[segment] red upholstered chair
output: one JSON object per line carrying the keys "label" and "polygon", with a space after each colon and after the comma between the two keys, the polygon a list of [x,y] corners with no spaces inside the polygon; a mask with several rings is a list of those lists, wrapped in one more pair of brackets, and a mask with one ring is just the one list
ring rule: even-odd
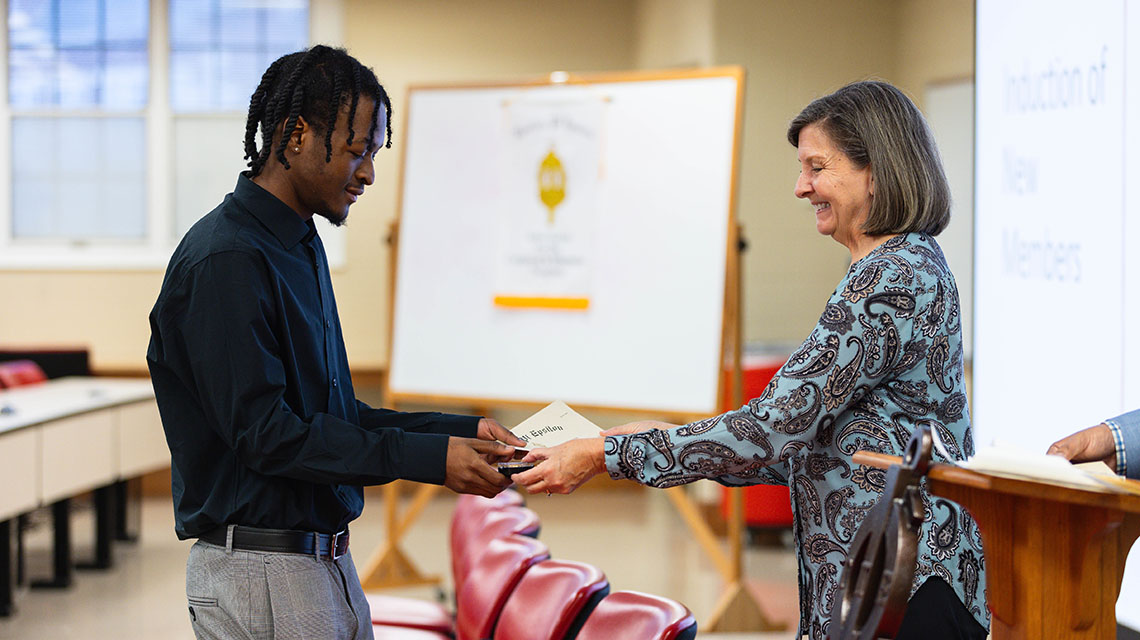
{"label": "red upholstered chair", "polygon": [[575,637],[582,625],[601,599],[609,593],[609,583],[601,570],[589,564],[551,559],[538,563],[525,573],[504,606],[494,633],[494,640],[561,640]]}
{"label": "red upholstered chair", "polygon": [[459,594],[456,618],[456,640],[487,640],[491,638],[504,605],[525,573],[534,565],[550,558],[550,552],[544,544],[528,537],[517,535],[510,535],[503,538],[492,540],[476,559]]}
{"label": "red upholstered chair", "polygon": [[[481,527],[484,519],[489,512],[505,509],[524,506],[524,499],[518,491],[511,489],[506,489],[492,498],[464,494],[458,497],[451,521],[450,532],[450,544],[452,549],[463,542],[457,542],[470,539],[474,531]],[[453,553],[452,571],[454,577],[457,567]]]}
{"label": "red upholstered chair", "polygon": [[30,360],[14,360],[0,363],[0,388],[10,388],[47,381],[47,377],[39,365]]}
{"label": "red upholstered chair", "polygon": [[414,598],[382,595],[373,593],[366,593],[366,598],[369,604],[372,622],[377,625],[416,629],[437,633],[452,634],[454,627],[453,617],[450,611],[439,602]]}
{"label": "red upholstered chair", "polygon": [[[536,536],[540,526],[540,520],[534,512],[523,507],[511,506],[487,510],[463,538],[452,540],[453,581],[457,595],[471,565],[469,556],[477,555],[484,550],[491,540],[514,534]],[[372,620],[375,624],[423,629],[443,633],[451,633],[454,628],[453,617],[446,607],[439,603],[431,601],[368,593],[366,596],[370,605]],[[462,557],[460,561],[456,560],[457,556]]]}
{"label": "red upholstered chair", "polygon": [[397,627],[375,624],[373,626],[374,640],[452,640],[452,636],[447,634],[420,629],[416,629],[404,627]]}
{"label": "red upholstered chair", "polygon": [[639,640],[691,640],[696,637],[697,624],[691,612],[683,605],[667,598],[631,591],[620,591],[611,594],[603,599],[588,618],[577,636],[577,640],[611,640],[617,638],[635,638]]}
{"label": "red upholstered chair", "polygon": [[540,520],[536,513],[524,507],[508,507],[488,511],[478,523],[463,536],[451,540],[451,551],[454,588],[457,595],[461,592],[464,583],[471,568],[474,558],[478,556],[491,540],[514,534],[537,538],[541,525]]}
{"label": "red upholstered chair", "polygon": [[482,514],[490,510],[515,506],[525,506],[525,501],[522,495],[516,490],[508,488],[491,498],[466,494],[462,494],[458,496],[453,514],[452,524],[468,517],[472,514]]}

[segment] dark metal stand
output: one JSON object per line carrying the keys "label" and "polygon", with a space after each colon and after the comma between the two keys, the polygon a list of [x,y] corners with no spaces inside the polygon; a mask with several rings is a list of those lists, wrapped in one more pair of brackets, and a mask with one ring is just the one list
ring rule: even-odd
{"label": "dark metal stand", "polygon": [[16,523],[16,582],[17,586],[25,586],[28,580],[26,570],[25,560],[24,533],[29,525],[29,515],[25,513],[17,516]]}
{"label": "dark metal stand", "polygon": [[72,567],[70,537],[70,499],[64,498],[51,505],[53,533],[53,550],[52,554],[53,574],[52,578],[48,580],[38,580],[31,583],[32,588],[60,589],[69,587],[72,581]]}
{"label": "dark metal stand", "polygon": [[0,522],[0,541],[3,547],[0,557],[0,617],[9,617],[14,611],[14,581],[13,550],[13,528],[19,528],[11,519]]}
{"label": "dark metal stand", "polygon": [[874,640],[880,638],[895,638],[906,611],[915,569],[919,535],[924,516],[920,482],[930,466],[933,444],[930,427],[922,426],[915,430],[908,444],[901,464],[892,465],[887,471],[883,495],[867,514],[852,543],[843,567],[840,582],[831,611],[829,638],[836,640]]}
{"label": "dark metal stand", "polygon": [[113,563],[112,550],[112,542],[115,537],[116,515],[116,493],[114,485],[108,485],[94,489],[94,558],[89,562],[80,563],[75,566],[80,569],[106,569],[111,567]]}
{"label": "dark metal stand", "polygon": [[116,514],[115,539],[119,541],[132,542],[137,542],[141,531],[141,510],[142,484],[140,477],[114,483]]}

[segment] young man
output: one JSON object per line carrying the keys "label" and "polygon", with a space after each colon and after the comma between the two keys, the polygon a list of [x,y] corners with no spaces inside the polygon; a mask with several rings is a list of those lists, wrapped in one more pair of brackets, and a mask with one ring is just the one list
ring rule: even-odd
{"label": "young man", "polygon": [[373,158],[381,146],[390,147],[390,100],[372,72],[342,50],[317,46],[279,59],[268,68],[251,100],[244,145],[250,169],[241,175],[233,193],[189,230],[170,261],[159,297],[150,316],[152,335],[147,358],[171,454],[176,533],[182,539],[197,538],[187,564],[187,594],[192,625],[198,638],[265,637],[372,638],[370,615],[348,548],[348,523],[360,515],[364,503],[361,486],[401,479],[444,484],[456,492],[493,496],[509,483],[488,462],[510,458],[520,441],[494,420],[435,413],[403,413],[369,407],[355,398],[323,245],[311,218],[315,214],[342,225],[352,204],[374,180]]}

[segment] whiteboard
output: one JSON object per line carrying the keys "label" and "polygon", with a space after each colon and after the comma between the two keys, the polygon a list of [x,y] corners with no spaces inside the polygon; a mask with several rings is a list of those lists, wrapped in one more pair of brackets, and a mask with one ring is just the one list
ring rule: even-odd
{"label": "whiteboard", "polygon": [[[724,345],[728,243],[733,227],[743,70],[732,67],[671,73],[636,73],[574,78],[568,82],[469,87],[412,87],[408,97],[392,312],[388,399],[398,401],[543,404],[558,398],[574,406],[704,414],[717,413]],[[518,161],[520,128],[509,113],[515,104],[601,104],[596,128],[597,178],[590,190],[589,226],[577,228],[589,277],[574,280],[590,303],[587,309],[511,308],[496,303],[503,277],[502,256],[513,250],[502,230],[524,201],[538,200],[538,186],[503,178]],[[566,180],[566,205],[574,204],[571,174]]]}
{"label": "whiteboard", "polygon": [[[1140,10],[1123,0],[1072,3],[1061,0],[985,0],[976,5],[975,353],[972,410],[976,440],[1041,453],[1054,441],[1140,405],[1140,341],[1135,338],[1140,315],[1140,209],[1136,155],[1140,142]],[[1116,605],[1118,623],[1140,630],[1140,546],[1131,547]]]}

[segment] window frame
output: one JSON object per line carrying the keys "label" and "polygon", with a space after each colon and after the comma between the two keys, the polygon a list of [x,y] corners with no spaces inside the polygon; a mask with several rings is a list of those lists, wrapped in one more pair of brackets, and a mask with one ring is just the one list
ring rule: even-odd
{"label": "window frame", "polygon": [[[13,109],[9,103],[9,44],[7,23],[9,0],[0,0],[0,10],[5,18],[5,28],[0,29],[0,128],[5,132],[0,137],[0,270],[162,270],[179,240],[172,237],[176,212],[174,197],[174,122],[181,116],[200,118],[245,118],[245,111],[207,111],[183,114],[173,113],[170,95],[170,64],[169,9],[167,0],[149,0],[148,79],[147,105],[141,110],[103,111],[95,109]],[[145,234],[143,239],[92,238],[87,240],[19,239],[13,237],[13,200],[12,129],[13,119],[24,116],[45,117],[142,118],[145,138]],[[343,42],[343,0],[309,0],[309,46],[321,42]],[[345,238],[327,225],[320,228],[333,266],[339,267],[345,264]],[[231,153],[240,153],[240,148],[235,146]]]}

